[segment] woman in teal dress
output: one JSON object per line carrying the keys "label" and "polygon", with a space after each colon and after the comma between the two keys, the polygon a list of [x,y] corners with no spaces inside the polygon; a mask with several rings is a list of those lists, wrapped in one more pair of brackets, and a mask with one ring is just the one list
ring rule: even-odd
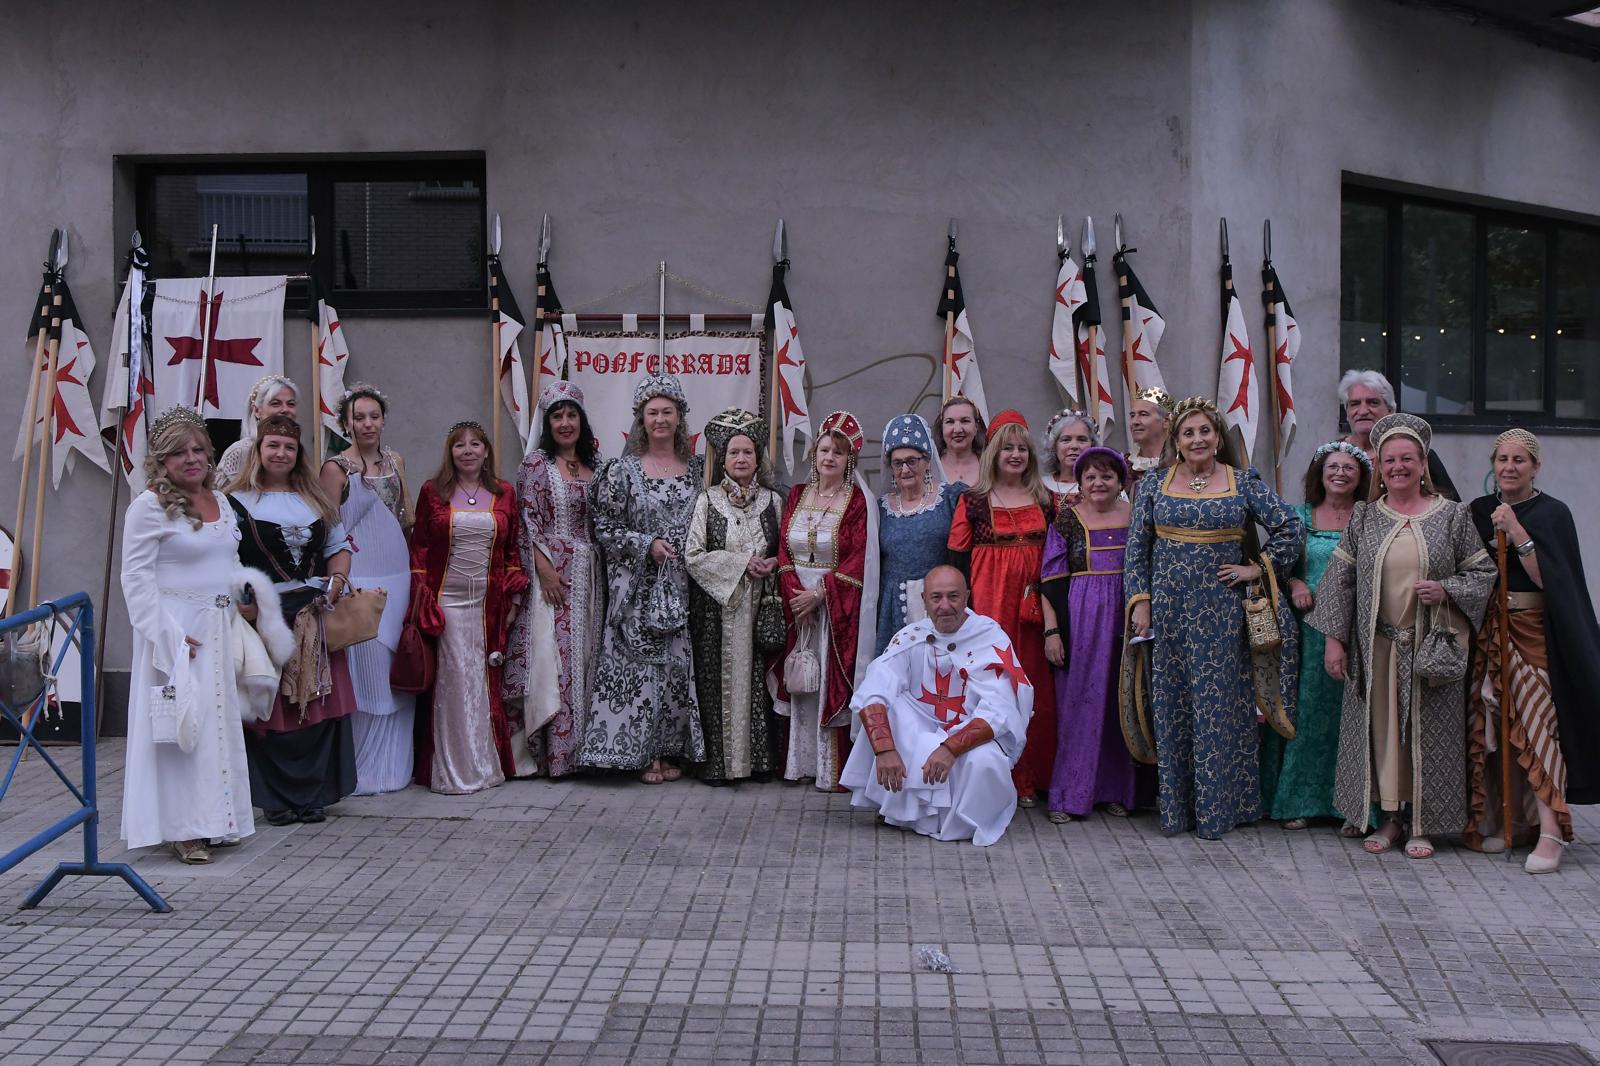
{"label": "woman in teal dress", "polygon": [[922,598],[923,578],[932,568],[944,562],[951,523],[957,502],[967,485],[948,483],[928,425],[920,415],[904,414],[891,419],[884,429],[882,449],[886,471],[885,490],[876,503],[879,509],[880,593],[877,605],[876,655],[881,655],[891,639],[903,627],[926,616]]}
{"label": "woman in teal dress", "polygon": [[[1367,499],[1371,474],[1370,460],[1362,450],[1341,440],[1317,448],[1304,480],[1305,503],[1294,507],[1308,531],[1306,548],[1288,584],[1291,601],[1300,618],[1301,662],[1311,665],[1300,672],[1294,740],[1286,741],[1270,729],[1262,729],[1262,784],[1264,808],[1288,830],[1305,829],[1312,818],[1336,818],[1334,787],[1343,686],[1318,667],[1324,648],[1324,637],[1303,620],[1314,604],[1315,590],[1345,530],[1356,501]],[[1357,835],[1353,826],[1346,835]]]}
{"label": "woman in teal dress", "polygon": [[[1233,828],[1261,817],[1257,715],[1292,736],[1299,635],[1286,599],[1275,596],[1275,574],[1288,574],[1304,546],[1302,519],[1255,474],[1232,466],[1220,417],[1211,401],[1195,396],[1176,405],[1168,430],[1179,459],[1172,467],[1151,472],[1136,496],[1126,551],[1125,585],[1131,633],[1149,641],[1132,646],[1131,655],[1149,654],[1151,684],[1147,710],[1138,727],[1153,744],[1158,767],[1160,827],[1169,835],[1193,829],[1204,839],[1217,839]],[[1270,652],[1252,653],[1247,634],[1243,593],[1258,581],[1274,602],[1282,645]],[[1258,555],[1246,545],[1257,523],[1268,536]]]}

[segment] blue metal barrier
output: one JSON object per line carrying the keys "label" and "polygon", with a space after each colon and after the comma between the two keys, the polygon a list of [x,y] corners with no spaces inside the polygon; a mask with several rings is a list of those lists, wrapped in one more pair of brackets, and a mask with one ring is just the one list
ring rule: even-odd
{"label": "blue metal barrier", "polygon": [[[2,803],[24,755],[32,747],[79,802],[79,808],[0,858],[0,873],[6,872],[37,851],[82,825],[83,829],[83,862],[61,862],[23,901],[21,909],[35,908],[66,875],[122,877],[156,912],[170,912],[171,906],[125,863],[101,863],[98,852],[99,811],[97,802],[94,649],[93,607],[86,593],[81,592],[44,604],[0,622],[0,634],[71,613],[72,622],[61,652],[54,657],[44,689],[21,714],[0,698],[0,712],[18,731],[19,743],[0,785]],[[75,636],[80,640],[81,682],[81,738],[82,788],[74,784],[49,753],[33,736],[33,724],[40,720],[54,685],[53,677],[60,668]]]}

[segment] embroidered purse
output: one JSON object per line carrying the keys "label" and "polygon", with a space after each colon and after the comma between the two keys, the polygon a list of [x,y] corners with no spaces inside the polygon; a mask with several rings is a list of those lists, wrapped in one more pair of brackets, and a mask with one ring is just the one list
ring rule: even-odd
{"label": "embroidered purse", "polygon": [[1413,668],[1430,686],[1437,687],[1461,681],[1467,674],[1467,651],[1461,637],[1449,623],[1447,611],[1439,604],[1429,609],[1428,629],[1414,651]]}
{"label": "embroidered purse", "polygon": [[669,637],[684,628],[689,620],[686,599],[678,584],[670,579],[669,570],[671,563],[663,562],[658,566],[653,584],[647,593],[641,610],[640,621],[646,632],[658,637]]}
{"label": "embroidered purse", "polygon": [[813,646],[813,626],[807,622],[798,623],[795,645],[784,660],[784,684],[791,694],[808,695],[819,691],[821,679],[820,661]]}
{"label": "embroidered purse", "polygon": [[1278,624],[1274,601],[1267,593],[1260,580],[1250,582],[1243,602],[1250,649],[1256,652],[1272,652],[1281,647],[1282,637]]}
{"label": "embroidered purse", "polygon": [[754,638],[756,646],[761,650],[770,652],[782,649],[787,641],[787,630],[776,580],[769,578],[761,582],[756,611]]}

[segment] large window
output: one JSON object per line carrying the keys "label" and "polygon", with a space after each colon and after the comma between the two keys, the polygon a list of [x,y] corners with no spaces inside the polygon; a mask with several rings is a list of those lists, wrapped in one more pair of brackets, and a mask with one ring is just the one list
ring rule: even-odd
{"label": "large window", "polygon": [[1345,186],[1342,208],[1341,257],[1341,369],[1378,369],[1398,388],[1401,406],[1446,427],[1485,428],[1510,424],[1600,426],[1600,228],[1562,220],[1356,186]]}
{"label": "large window", "polygon": [[[151,277],[203,276],[207,270],[212,227],[218,227],[217,272],[224,275],[309,274],[340,312],[418,312],[486,309],[484,161],[477,156],[402,159],[274,160],[133,161],[137,224],[152,258]],[[290,307],[305,307],[307,287],[297,282],[288,292]],[[311,256],[310,234],[314,220],[317,252]]]}

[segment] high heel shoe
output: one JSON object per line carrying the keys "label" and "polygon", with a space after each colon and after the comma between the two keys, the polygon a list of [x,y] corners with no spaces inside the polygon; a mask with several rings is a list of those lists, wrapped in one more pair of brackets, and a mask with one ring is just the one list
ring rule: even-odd
{"label": "high heel shoe", "polygon": [[1530,874],[1544,874],[1554,872],[1558,870],[1568,842],[1555,835],[1541,833],[1539,839],[1553,841],[1560,845],[1560,849],[1554,858],[1545,859],[1530,853],[1524,864],[1524,871]]}

